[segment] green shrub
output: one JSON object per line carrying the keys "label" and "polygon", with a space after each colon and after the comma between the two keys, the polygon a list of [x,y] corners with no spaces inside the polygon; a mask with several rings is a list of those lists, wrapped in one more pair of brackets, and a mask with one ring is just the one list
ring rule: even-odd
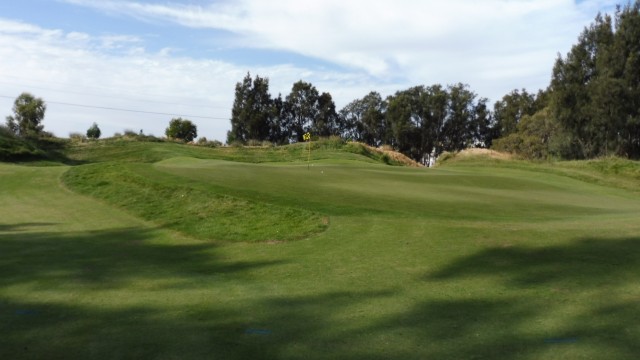
{"label": "green shrub", "polygon": [[97,123],[94,122],[91,127],[87,130],[86,135],[87,137],[92,139],[96,139],[100,138],[101,134],[101,131],[98,126]]}
{"label": "green shrub", "polygon": [[386,164],[391,165],[391,160],[390,156],[386,153],[383,153],[381,157],[381,160]]}
{"label": "green shrub", "polygon": [[221,142],[216,140],[210,141],[205,137],[199,137],[196,144],[199,146],[202,146],[214,148],[219,147],[223,145]]}

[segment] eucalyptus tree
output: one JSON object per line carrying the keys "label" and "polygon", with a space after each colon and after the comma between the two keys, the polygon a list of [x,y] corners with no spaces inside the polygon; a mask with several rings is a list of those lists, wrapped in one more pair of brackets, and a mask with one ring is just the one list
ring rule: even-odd
{"label": "eucalyptus tree", "polygon": [[311,132],[315,135],[325,137],[335,135],[339,135],[340,121],[335,104],[330,93],[324,92],[318,96],[317,105],[318,109],[317,116],[312,119],[312,127]]}
{"label": "eucalyptus tree", "polygon": [[360,141],[372,146],[377,146],[390,143],[390,129],[385,115],[387,108],[387,103],[379,93],[372,91],[361,99],[357,99],[348,104],[339,112],[342,120],[341,127],[341,135],[349,139]]}
{"label": "eucalyptus tree", "polygon": [[495,133],[494,137],[498,138],[507,136],[516,131],[517,125],[524,116],[533,115],[536,111],[536,97],[532,94],[528,93],[525,89],[519,90],[515,89],[494,104],[493,113],[495,125]]}
{"label": "eucalyptus tree", "polygon": [[265,140],[269,139],[274,128],[275,116],[273,107],[274,103],[269,92],[269,79],[256,76],[253,80],[248,72],[244,79],[236,84],[235,89],[235,97],[232,110],[231,123],[231,130],[228,136],[228,142],[237,141],[245,143],[249,140]]}
{"label": "eucalyptus tree", "polygon": [[303,141],[303,135],[308,132],[312,132],[312,126],[320,114],[319,100],[320,95],[317,89],[311,84],[300,80],[293,84],[290,94],[286,96],[284,104],[283,115],[286,129],[290,140],[299,142]]}
{"label": "eucalyptus tree", "polygon": [[6,121],[7,127],[16,135],[22,137],[36,137],[41,134],[44,127],[42,123],[46,110],[46,103],[40,98],[38,98],[28,92],[24,92],[16,98],[12,109],[14,114],[13,116],[7,116]]}
{"label": "eucalyptus tree", "polygon": [[640,157],[640,0],[617,8],[615,18],[608,15],[598,15],[593,23],[582,31],[576,43],[565,58],[559,57],[554,66],[551,85],[551,111],[569,138],[570,150],[567,155],[573,158],[590,158],[613,153],[635,158]]}

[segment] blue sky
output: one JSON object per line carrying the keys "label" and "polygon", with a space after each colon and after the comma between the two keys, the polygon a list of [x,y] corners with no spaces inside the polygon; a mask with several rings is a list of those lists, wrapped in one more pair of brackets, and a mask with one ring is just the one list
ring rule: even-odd
{"label": "blue sky", "polygon": [[22,0],[0,2],[0,109],[9,116],[13,100],[23,91],[29,91],[49,103],[44,128],[64,138],[71,132],[83,132],[96,121],[106,136],[128,129],[161,136],[173,116],[188,117],[198,125],[199,135],[224,141],[229,122],[234,86],[248,72],[270,78],[271,94],[286,96],[295,80],[312,82],[321,92],[331,92],[338,109],[373,90],[386,96],[415,85],[466,83],[481,97],[488,97],[492,103],[515,88],[525,88],[533,92],[548,85],[552,67],[558,53],[566,54],[584,27],[590,24],[598,12],[612,12],[617,2],[606,0],[383,0],[332,0],[314,1],[288,0]]}

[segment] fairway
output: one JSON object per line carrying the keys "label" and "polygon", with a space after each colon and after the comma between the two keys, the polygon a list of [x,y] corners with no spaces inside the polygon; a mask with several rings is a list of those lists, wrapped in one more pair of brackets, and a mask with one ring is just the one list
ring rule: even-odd
{"label": "fairway", "polygon": [[594,358],[635,359],[640,352],[640,285],[640,196],[635,192],[581,181],[535,165],[504,166],[487,163],[452,164],[433,169],[388,166],[352,155],[333,157],[320,152],[310,166],[301,161],[237,162],[223,151],[171,153],[169,144],[167,154],[145,160],[95,162],[77,166],[36,167],[0,164],[0,325],[0,359],[204,359],[561,359]]}

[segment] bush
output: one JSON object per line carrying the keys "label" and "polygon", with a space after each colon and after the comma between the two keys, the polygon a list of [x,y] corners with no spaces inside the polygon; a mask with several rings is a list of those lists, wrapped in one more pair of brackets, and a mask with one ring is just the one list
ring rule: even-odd
{"label": "bush", "polygon": [[132,138],[136,138],[138,137],[138,133],[130,129],[125,129],[124,132],[124,137]]}
{"label": "bush", "polygon": [[210,141],[205,137],[199,137],[196,144],[199,146],[212,147],[212,148],[219,147],[223,145],[222,142],[216,140]]}
{"label": "bush", "polygon": [[69,139],[74,143],[82,143],[86,141],[87,137],[84,137],[86,136],[82,134],[77,132],[73,132],[69,134]]}
{"label": "bush", "polygon": [[254,147],[258,147],[262,146],[262,141],[253,139],[249,139],[246,144],[247,146]]}
{"label": "bush", "polygon": [[86,135],[88,138],[92,139],[96,139],[100,138],[101,134],[101,131],[98,126],[97,123],[94,122],[91,127],[87,130]]}
{"label": "bush", "polygon": [[507,152],[515,154],[525,159],[534,160],[548,159],[553,155],[555,146],[562,146],[554,139],[559,132],[559,127],[556,121],[550,115],[548,109],[544,109],[531,116],[524,116],[517,125],[517,131],[505,137],[493,141],[492,149],[503,152]]}
{"label": "bush", "polygon": [[391,160],[390,156],[386,153],[383,153],[381,157],[381,159],[385,164],[389,165],[391,164]]}
{"label": "bush", "polygon": [[0,125],[0,138],[4,137],[9,138],[15,138],[15,135],[13,131],[6,126],[2,125]]}
{"label": "bush", "polygon": [[37,143],[18,137],[12,130],[5,126],[0,126],[0,161],[25,161],[30,160],[43,159],[47,157],[47,154],[37,146]]}
{"label": "bush", "polygon": [[437,159],[437,165],[443,164],[444,163],[453,159],[456,157],[456,154],[451,152],[446,152],[445,150]]}
{"label": "bush", "polygon": [[167,137],[173,139],[177,139],[186,142],[190,142],[194,140],[197,136],[197,129],[196,125],[189,120],[180,118],[175,118],[170,121],[169,126],[166,130],[165,133]]}

